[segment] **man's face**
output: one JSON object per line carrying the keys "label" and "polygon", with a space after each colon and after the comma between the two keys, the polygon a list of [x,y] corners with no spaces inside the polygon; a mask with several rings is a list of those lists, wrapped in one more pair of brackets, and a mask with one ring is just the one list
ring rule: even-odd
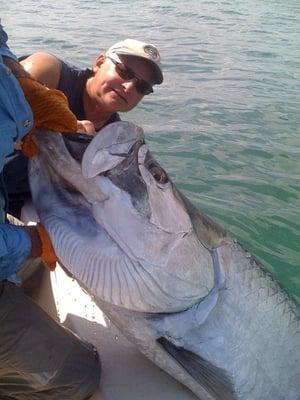
{"label": "man's face", "polygon": [[[137,57],[129,56],[121,56],[111,59],[102,55],[97,60],[94,69],[95,74],[92,85],[93,97],[96,98],[102,108],[110,112],[125,112],[130,110],[136,106],[144,96],[141,92],[140,94],[136,86],[138,81],[142,80],[152,84],[152,78],[153,72],[151,66],[147,61]],[[135,76],[131,79],[125,79],[120,76],[120,69],[125,71],[129,68]]]}

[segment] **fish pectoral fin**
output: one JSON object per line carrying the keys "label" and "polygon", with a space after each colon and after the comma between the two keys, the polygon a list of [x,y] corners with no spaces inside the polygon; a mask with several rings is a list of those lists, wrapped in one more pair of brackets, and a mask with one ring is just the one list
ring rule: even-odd
{"label": "fish pectoral fin", "polygon": [[230,376],[222,369],[215,366],[200,356],[182,347],[177,347],[167,339],[164,337],[160,337],[157,341],[164,349],[168,353],[192,376],[195,381],[200,385],[216,400],[236,400],[236,397],[234,389]]}
{"label": "fish pectoral fin", "polygon": [[188,309],[181,312],[166,314],[161,314],[161,315],[151,319],[151,323],[159,333],[160,335],[169,337],[173,343],[181,344],[181,340],[193,330],[198,329],[200,325],[203,325],[216,305],[219,297],[219,288],[213,288],[207,296],[199,301],[198,303]]}
{"label": "fish pectoral fin", "polygon": [[189,332],[197,327],[196,312],[196,307],[194,306],[189,309],[182,312],[167,314],[162,314],[151,318],[151,324],[155,329],[158,333],[158,335],[166,336],[176,344],[181,344],[181,341]]}

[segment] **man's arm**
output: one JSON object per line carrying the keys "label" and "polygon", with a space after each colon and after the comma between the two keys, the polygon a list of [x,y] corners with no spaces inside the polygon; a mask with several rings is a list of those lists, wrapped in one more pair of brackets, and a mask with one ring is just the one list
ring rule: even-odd
{"label": "man's arm", "polygon": [[[43,52],[39,52],[31,55],[22,61],[20,62],[26,71],[28,73],[35,79],[40,82],[44,84],[48,87],[52,89],[57,89],[59,82],[61,74],[62,65],[60,60],[56,57],[48,53]],[[95,128],[92,122],[87,120],[77,120],[77,132],[95,135]]]}
{"label": "man's arm", "polygon": [[55,90],[58,86],[61,72],[61,62],[54,56],[48,53],[40,52],[39,53],[35,53],[24,59],[21,63],[24,69],[35,79],[40,82],[44,84],[48,87]]}

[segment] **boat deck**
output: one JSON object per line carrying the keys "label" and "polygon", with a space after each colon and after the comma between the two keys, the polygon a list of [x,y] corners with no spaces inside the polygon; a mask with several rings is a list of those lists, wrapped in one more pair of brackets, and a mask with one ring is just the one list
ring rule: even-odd
{"label": "boat deck", "polygon": [[152,400],[156,399],[173,400],[194,400],[198,399],[191,392],[155,365],[136,349],[104,315],[91,299],[79,286],[76,281],[67,276],[63,270],[58,266],[54,272],[39,274],[38,282],[33,285],[35,288],[33,296],[38,303],[53,317],[72,330],[84,339],[94,344],[100,355],[102,363],[102,373],[99,390],[93,396],[91,400]]}

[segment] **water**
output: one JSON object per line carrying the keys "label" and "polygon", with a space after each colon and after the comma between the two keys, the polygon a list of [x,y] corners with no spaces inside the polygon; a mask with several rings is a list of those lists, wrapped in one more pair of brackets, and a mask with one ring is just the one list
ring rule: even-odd
{"label": "water", "polygon": [[143,126],[152,150],[177,184],[197,206],[229,230],[257,256],[288,291],[299,301],[300,297],[299,236],[300,228],[299,208],[300,204],[300,141],[299,136],[300,72],[300,4],[298,0],[231,0],[217,1],[189,0],[149,0],[107,1],[85,0],[43,1],[31,0],[4,2],[0,1],[1,18],[9,33],[11,46],[18,55],[41,50],[51,52],[82,67],[90,66],[97,54],[123,38],[130,37],[155,43],[160,49],[164,65],[165,83],[155,90],[155,94],[147,97],[137,108],[122,117]]}

